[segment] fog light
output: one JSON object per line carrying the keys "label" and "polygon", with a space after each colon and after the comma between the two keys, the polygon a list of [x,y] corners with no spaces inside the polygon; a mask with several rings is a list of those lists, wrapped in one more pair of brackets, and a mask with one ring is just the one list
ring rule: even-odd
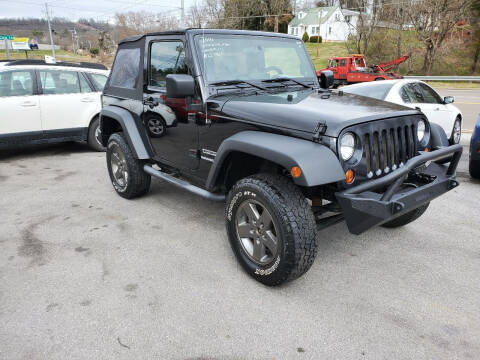
{"label": "fog light", "polygon": [[429,149],[427,148],[424,149],[425,152],[429,152]]}
{"label": "fog light", "polygon": [[302,173],[301,169],[297,166],[293,166],[295,167],[292,167],[290,172],[291,172],[292,177],[297,178],[299,178],[300,177]]}
{"label": "fog light", "polygon": [[353,182],[355,178],[354,170],[350,169],[346,171],[345,176],[346,183],[349,184],[353,183]]}

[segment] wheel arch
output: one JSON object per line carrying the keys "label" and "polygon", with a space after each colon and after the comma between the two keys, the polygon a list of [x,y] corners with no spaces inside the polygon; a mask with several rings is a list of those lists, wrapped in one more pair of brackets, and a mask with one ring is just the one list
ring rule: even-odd
{"label": "wheel arch", "polygon": [[[299,166],[302,172],[299,178],[293,178],[294,183],[300,186],[308,187],[317,186],[344,180],[344,172],[335,154],[328,148],[323,145],[314,142],[292,137],[256,131],[243,131],[224,140],[219,148],[206,182],[206,188],[212,191],[217,190],[222,185],[228,186],[233,180],[252,175],[252,171],[260,167],[263,172],[266,168],[272,172],[281,172],[285,170],[288,174],[293,166]],[[236,163],[241,165],[235,175],[231,175],[229,170]]]}
{"label": "wheel arch", "polygon": [[100,113],[100,124],[102,143],[106,147],[110,135],[116,132],[122,131],[128,143],[137,159],[149,159],[151,156],[142,138],[134,118],[130,112],[124,109],[114,106],[105,106]]}
{"label": "wheel arch", "polygon": [[100,117],[100,112],[99,112],[95,114],[91,117],[91,118],[89,122],[88,129],[89,131],[93,123],[96,119]]}

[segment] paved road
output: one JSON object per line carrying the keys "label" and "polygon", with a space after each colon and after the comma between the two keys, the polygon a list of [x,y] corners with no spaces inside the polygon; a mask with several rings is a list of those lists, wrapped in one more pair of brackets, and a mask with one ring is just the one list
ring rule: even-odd
{"label": "paved road", "polygon": [[133,201],[124,200],[115,194],[108,179],[103,154],[89,152],[86,147],[74,144],[32,149],[0,155],[0,359],[407,359],[480,359],[480,244],[479,240],[480,184],[469,179],[463,161],[460,176],[461,186],[433,202],[426,214],[415,223],[398,230],[375,229],[361,236],[350,235],[343,223],[326,230],[319,235],[320,252],[312,269],[301,279],[280,288],[269,288],[255,282],[245,275],[233,257],[225,236],[222,205],[203,200],[159,181],[154,182],[149,196]]}
{"label": "paved road", "polygon": [[464,90],[454,89],[436,89],[442,97],[449,96],[454,96],[455,100],[454,105],[458,107],[462,112],[464,119],[463,128],[466,130],[473,130],[475,124],[480,113],[480,89]]}

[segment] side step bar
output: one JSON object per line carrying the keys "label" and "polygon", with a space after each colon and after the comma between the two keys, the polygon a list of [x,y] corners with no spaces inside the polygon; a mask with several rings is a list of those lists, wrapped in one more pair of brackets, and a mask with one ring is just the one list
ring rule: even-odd
{"label": "side step bar", "polygon": [[219,201],[217,202],[225,201],[225,195],[221,194],[216,194],[203,189],[193,185],[188,182],[174,177],[166,173],[159,170],[154,169],[151,165],[144,165],[144,171],[153,176],[159,178],[179,187],[191,192],[204,198],[214,201]]}

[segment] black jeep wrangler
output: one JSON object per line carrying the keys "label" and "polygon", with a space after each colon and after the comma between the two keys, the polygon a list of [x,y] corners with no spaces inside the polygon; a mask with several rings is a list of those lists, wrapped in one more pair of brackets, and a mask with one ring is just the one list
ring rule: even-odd
{"label": "black jeep wrangler", "polygon": [[421,112],[393,104],[328,89],[333,83],[332,73],[323,73],[320,82],[302,41],[296,37],[283,34],[244,31],[190,29],[186,30],[147,34],[126,39],[120,43],[109,79],[104,90],[101,117],[101,138],[107,149],[107,165],[112,183],[119,196],[133,198],[148,193],[152,175],[213,201],[226,201],[225,213],[227,233],[234,253],[246,271],[257,280],[268,285],[277,285],[300,276],[311,267],[317,252],[317,231],[344,219],[351,233],[359,234],[376,225],[396,227],[412,222],[423,214],[431,200],[457,186],[455,172],[463,148],[459,145],[449,146],[446,136],[439,127],[429,123]]}

